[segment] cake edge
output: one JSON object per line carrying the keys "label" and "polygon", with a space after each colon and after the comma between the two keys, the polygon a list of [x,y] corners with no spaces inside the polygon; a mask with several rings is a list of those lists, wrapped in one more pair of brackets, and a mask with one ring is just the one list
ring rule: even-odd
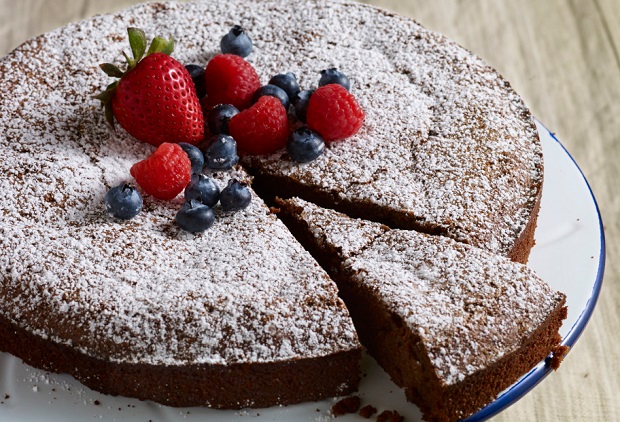
{"label": "cake edge", "polygon": [[537,328],[520,346],[517,350],[502,357],[492,365],[467,377],[461,382],[451,385],[445,385],[436,377],[429,376],[435,373],[424,347],[407,328],[397,315],[386,310],[371,292],[359,285],[349,287],[344,279],[346,275],[340,274],[341,293],[348,305],[362,343],[373,357],[388,374],[396,385],[404,389],[407,399],[419,407],[425,420],[441,422],[452,422],[463,419],[479,410],[497,398],[500,393],[515,383],[521,377],[551,354],[558,348],[561,338],[558,331],[567,315],[564,294],[557,294],[555,308]]}
{"label": "cake edge", "polygon": [[322,400],[357,392],[360,376],[361,347],[320,357],[265,363],[243,363],[228,365],[199,364],[183,366],[162,366],[142,364],[114,363],[91,357],[69,347],[40,337],[20,328],[0,315],[0,337],[3,341],[2,350],[22,360],[26,364],[52,372],[69,374],[87,387],[105,394],[153,401],[172,407],[205,406],[220,409],[265,408],[280,405]]}

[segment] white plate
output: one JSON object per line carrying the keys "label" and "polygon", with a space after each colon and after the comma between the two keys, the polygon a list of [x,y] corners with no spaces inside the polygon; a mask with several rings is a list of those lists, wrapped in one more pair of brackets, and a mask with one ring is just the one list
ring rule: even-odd
{"label": "white plate", "polygon": [[[572,346],[583,331],[595,306],[602,281],[605,257],[604,234],[596,202],[585,179],[574,161],[553,135],[539,123],[545,161],[545,180],[535,245],[528,264],[554,288],[567,294],[568,316],[561,330],[564,345]],[[5,353],[0,353],[0,421],[84,421],[91,420],[114,421],[222,421],[251,419],[258,421],[318,421],[331,419],[329,411],[335,400],[266,409],[252,409],[241,411],[220,411],[202,408],[172,408],[153,403],[119,397],[106,396],[85,387],[68,375],[50,374],[23,364],[19,359]],[[371,404],[380,410],[396,410],[408,421],[420,421],[420,413],[416,407],[406,401],[404,394],[372,359],[365,355],[362,367],[365,375],[362,379],[359,395],[363,405]],[[545,377],[551,369],[542,361],[538,366],[507,390],[495,401],[469,418],[468,422],[487,419],[515,402]],[[356,414],[338,417],[338,421],[364,420]]]}

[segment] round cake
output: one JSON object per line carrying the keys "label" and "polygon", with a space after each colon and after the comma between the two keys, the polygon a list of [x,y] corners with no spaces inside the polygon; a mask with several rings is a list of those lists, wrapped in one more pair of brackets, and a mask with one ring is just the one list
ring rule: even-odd
{"label": "round cake", "polygon": [[[445,236],[524,263],[533,244],[543,177],[542,152],[531,114],[507,82],[475,55],[410,20],[363,4],[323,0],[207,0],[187,3],[142,4],[122,12],[78,22],[30,40],[0,60],[0,173],[0,214],[0,348],[39,368],[69,373],[93,389],[178,406],[201,405],[223,408],[264,407],[347,394],[357,389],[361,348],[353,323],[333,281],[264,203],[276,196],[300,196],[319,205],[398,228]],[[148,36],[171,36],[177,44],[173,56],[183,64],[206,65],[219,51],[220,39],[236,23],[247,29],[255,48],[247,59],[265,84],[276,73],[294,72],[303,89],[316,88],[320,70],[337,66],[350,77],[352,91],[367,115],[360,132],[348,139],[330,144],[323,156],[308,164],[294,163],[284,150],[267,156],[245,156],[235,170],[213,174],[222,187],[231,177],[254,182],[256,190],[249,208],[231,215],[216,207],[217,222],[206,233],[194,235],[181,231],[173,222],[183,198],[162,202],[146,195],[143,213],[129,222],[119,222],[108,215],[102,201],[107,190],[131,178],[129,168],[153,152],[153,147],[109,127],[96,96],[110,82],[98,64],[122,61],[129,26],[143,29]]]}

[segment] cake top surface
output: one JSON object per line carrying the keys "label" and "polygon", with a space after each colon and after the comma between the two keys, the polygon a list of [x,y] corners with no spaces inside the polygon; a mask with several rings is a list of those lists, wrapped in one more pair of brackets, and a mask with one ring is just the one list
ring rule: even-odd
{"label": "cake top surface", "polygon": [[[351,89],[367,115],[360,133],[344,141],[331,143],[324,156],[307,165],[296,165],[281,152],[268,157],[249,157],[246,161],[256,172],[287,177],[343,202],[356,203],[362,210],[370,203],[396,215],[395,220],[413,220],[417,225],[506,256],[528,222],[542,184],[542,153],[535,126],[527,108],[502,77],[479,58],[442,36],[425,29],[411,20],[366,6],[311,1],[299,6],[301,13],[292,12],[283,19],[272,15],[274,31],[293,34],[281,45],[266,43],[275,56],[260,55],[254,60],[257,66],[273,73],[281,70],[280,56],[287,60],[286,69],[298,75],[302,88],[315,87],[319,69],[336,66],[351,78]],[[261,33],[257,45],[262,48],[262,35],[277,40],[278,34]],[[261,6],[253,5],[248,8],[261,20]]]}
{"label": "cake top surface", "polygon": [[[360,348],[351,320],[330,279],[256,195],[250,207],[236,214],[219,213],[215,225],[203,235],[190,235],[179,230],[173,220],[183,198],[164,203],[145,196],[144,212],[126,224],[114,221],[104,212],[103,197],[107,189],[129,179],[130,165],[147,157],[154,148],[133,139],[122,130],[112,133],[94,96],[110,82],[97,65],[115,58],[120,63],[123,49],[127,50],[126,27],[138,26],[151,36],[172,34],[178,47],[175,56],[183,63],[205,63],[219,49],[219,38],[235,23],[241,22],[263,37],[254,56],[273,55],[267,48],[268,37],[274,35],[272,24],[291,11],[287,2],[258,3],[208,1],[184,4],[144,4],[117,15],[104,15],[73,24],[31,40],[0,60],[0,108],[0,188],[4,194],[0,197],[0,272],[0,314],[38,335],[73,347],[89,355],[117,362],[177,365],[203,363],[269,362],[320,356]],[[248,178],[239,167],[231,174],[216,175],[223,186],[230,177]],[[282,41],[270,41],[276,48]],[[268,71],[259,67],[262,76]]]}
{"label": "cake top surface", "polygon": [[349,218],[341,218],[343,215],[332,210],[323,208],[299,198],[294,197],[284,200],[282,203],[290,214],[296,219],[304,221],[308,224],[307,228],[319,243],[328,247],[336,254],[338,259],[343,261],[355,255],[368,246],[378,237],[390,229],[379,223],[361,219]]}
{"label": "cake top surface", "polygon": [[[347,250],[348,259],[343,262],[343,270],[350,272],[353,282],[371,289],[388,310],[399,316],[414,334],[418,336],[425,346],[438,377],[447,384],[457,383],[469,375],[492,364],[502,357],[518,349],[524,339],[528,338],[562,300],[563,294],[554,291],[529,268],[500,256],[441,236],[431,236],[413,231],[390,230],[379,236],[367,235],[380,226],[376,223],[361,221],[355,223],[347,216],[298,199],[293,199],[288,203],[295,206],[297,217],[305,222],[318,241]],[[340,230],[339,227],[350,227],[359,226],[359,230]],[[370,240],[362,246],[359,241],[360,236]],[[332,223],[327,228],[322,222],[329,218]],[[325,231],[332,231],[332,235],[325,235]]]}

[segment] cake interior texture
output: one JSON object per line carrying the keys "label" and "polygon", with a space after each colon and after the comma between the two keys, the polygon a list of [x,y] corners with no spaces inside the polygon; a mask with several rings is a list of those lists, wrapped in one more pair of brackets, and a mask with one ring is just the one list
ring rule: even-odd
{"label": "cake interior texture", "polygon": [[[70,373],[84,384],[102,392],[156,401],[171,406],[209,406],[217,408],[269,407],[349,394],[359,386],[362,343],[430,420],[457,420],[478,409],[558,346],[557,330],[564,315],[563,296],[551,290],[523,266],[533,245],[543,181],[542,151],[531,114],[507,81],[474,54],[410,20],[376,8],[352,2],[321,0],[212,1],[144,3],[117,14],[103,15],[69,25],[30,40],[0,60],[0,190],[0,349],[46,370]],[[201,236],[185,233],[173,223],[182,198],[167,202],[146,197],[143,213],[122,224],[107,215],[102,199],[108,189],[128,179],[131,165],[149,155],[154,147],[137,141],[121,129],[110,130],[95,95],[110,82],[98,65],[105,62],[120,63],[127,48],[127,27],[140,27],[150,36],[172,36],[177,44],[173,56],[184,64],[204,65],[219,52],[219,39],[236,23],[248,29],[255,47],[248,59],[265,84],[276,73],[294,72],[302,88],[316,88],[320,70],[337,66],[350,77],[352,91],[367,114],[363,128],[350,139],[331,143],[319,159],[299,166],[283,150],[267,156],[247,156],[231,171],[210,174],[223,187],[231,177],[252,182],[256,192],[249,208],[233,215],[216,209],[217,223]],[[459,345],[442,346],[431,341],[456,337],[452,331],[462,325],[418,325],[410,320],[417,314],[434,312],[439,300],[470,311],[489,348],[460,353]],[[322,242],[317,242],[306,220],[295,217],[305,207],[325,216]],[[437,283],[416,294],[408,290],[407,274],[424,272]],[[267,208],[278,197],[304,197],[288,202],[287,226]],[[351,229],[352,236],[331,230],[330,218]],[[405,305],[413,297],[430,299],[413,310]],[[512,283],[498,284],[493,280],[513,270]],[[465,277],[457,292],[449,293],[455,277]],[[430,261],[432,254],[445,256],[450,263]],[[437,249],[420,256],[422,243]],[[392,301],[378,293],[389,290]]]}

